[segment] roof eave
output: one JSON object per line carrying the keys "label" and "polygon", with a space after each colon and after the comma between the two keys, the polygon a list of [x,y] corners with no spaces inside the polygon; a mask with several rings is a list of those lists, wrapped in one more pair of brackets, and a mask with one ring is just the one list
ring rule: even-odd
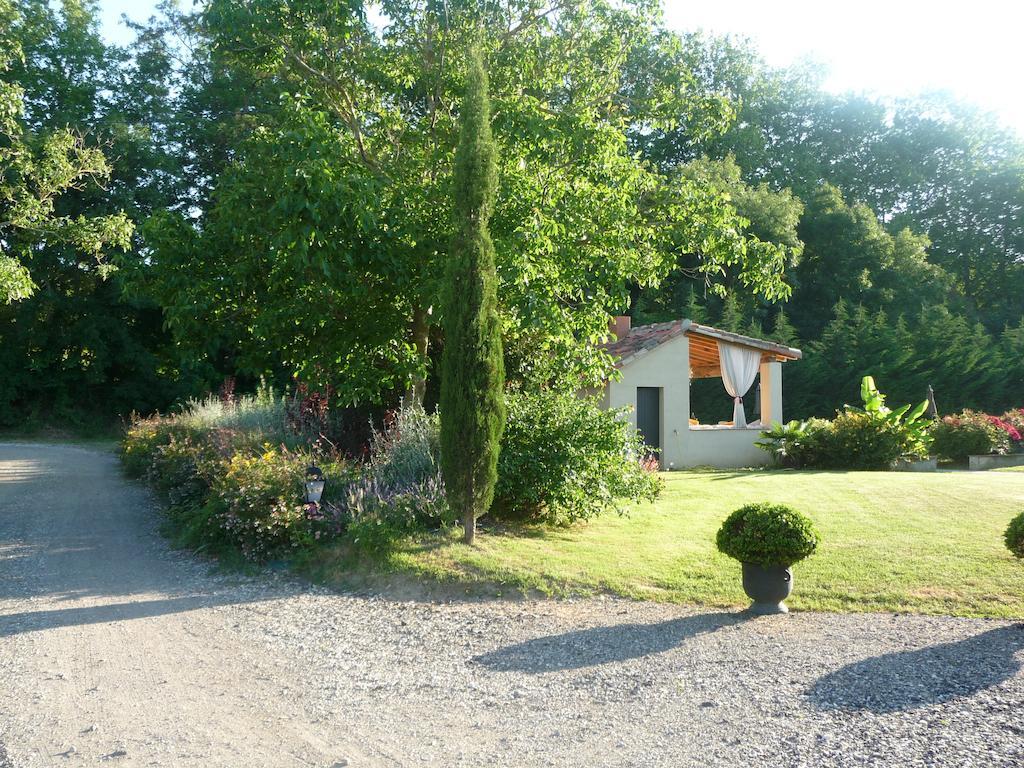
{"label": "roof eave", "polygon": [[773,353],[790,360],[798,360],[802,358],[802,350],[775,343],[698,324],[686,321],[688,325],[690,333],[722,341]]}

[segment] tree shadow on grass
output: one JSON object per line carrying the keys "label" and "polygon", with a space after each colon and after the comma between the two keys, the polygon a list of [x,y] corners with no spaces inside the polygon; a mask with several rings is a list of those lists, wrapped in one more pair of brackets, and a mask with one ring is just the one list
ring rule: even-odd
{"label": "tree shadow on grass", "polygon": [[1021,662],[1015,658],[1015,653],[1024,649],[1024,624],[1000,627],[960,641],[935,645],[916,650],[886,654],[850,664],[817,680],[809,691],[810,702],[819,710],[865,711],[882,714],[909,710],[972,695],[1006,681],[1021,669]]}
{"label": "tree shadow on grass", "polygon": [[474,658],[474,662],[494,671],[523,672],[532,674],[579,669],[644,657],[665,652],[677,647],[684,640],[740,623],[751,617],[747,614],[717,612],[690,616],[649,624],[632,623],[597,627],[538,638],[498,649]]}

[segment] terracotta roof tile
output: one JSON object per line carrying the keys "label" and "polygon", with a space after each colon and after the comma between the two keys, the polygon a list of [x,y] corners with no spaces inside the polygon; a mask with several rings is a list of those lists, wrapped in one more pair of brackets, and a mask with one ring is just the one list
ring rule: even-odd
{"label": "terracotta roof tile", "polygon": [[604,348],[609,354],[618,359],[617,365],[626,364],[634,358],[684,333],[688,324],[681,320],[633,327],[627,335],[608,344]]}
{"label": "terracotta roof tile", "polygon": [[605,345],[604,350],[617,359],[616,365],[621,367],[654,348],[684,333],[712,338],[768,351],[787,359],[799,359],[802,355],[800,350],[775,343],[725,331],[694,323],[688,320],[676,320],[666,322],[633,327],[627,335]]}

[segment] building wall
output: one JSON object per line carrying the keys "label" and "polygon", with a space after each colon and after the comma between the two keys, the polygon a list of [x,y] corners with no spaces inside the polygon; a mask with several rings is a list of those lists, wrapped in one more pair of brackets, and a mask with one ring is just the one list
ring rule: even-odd
{"label": "building wall", "polygon": [[783,406],[782,363],[778,362],[763,362],[760,367],[761,405],[761,422],[767,427],[773,422],[784,423]]}
{"label": "building wall", "polygon": [[657,387],[662,389],[661,402],[662,468],[681,467],[688,427],[689,412],[689,356],[688,341],[685,335],[681,335],[636,358],[621,370],[622,378],[607,385],[607,404],[612,408],[628,406],[630,423],[636,428],[636,391],[638,387]]}
{"label": "building wall", "polygon": [[735,429],[731,428],[689,429],[685,453],[682,464],[677,466],[689,467],[704,466],[727,468],[761,466],[767,463],[768,454],[754,444],[760,435],[760,428]]}

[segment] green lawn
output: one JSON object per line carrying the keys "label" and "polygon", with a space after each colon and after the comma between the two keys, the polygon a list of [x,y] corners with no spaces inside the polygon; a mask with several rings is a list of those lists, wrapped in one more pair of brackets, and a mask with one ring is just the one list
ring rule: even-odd
{"label": "green lawn", "polygon": [[1010,518],[1024,509],[1024,473],[1001,472],[877,473],[725,471],[695,471],[664,474],[666,489],[658,502],[634,508],[628,517],[609,516],[567,529],[506,533],[484,532],[473,550],[446,538],[426,539],[405,547],[391,559],[393,569],[464,584],[491,584],[558,595],[606,591],[630,597],[716,606],[738,606],[745,602],[739,582],[739,564],[719,554],[713,546],[714,533],[729,511],[749,501],[766,500],[790,504],[813,519],[824,540],[818,553],[795,567],[795,593],[788,603],[793,609],[841,611],[901,611],[999,617],[1024,617],[1024,562],[1016,561],[1003,546],[1002,534]]}

